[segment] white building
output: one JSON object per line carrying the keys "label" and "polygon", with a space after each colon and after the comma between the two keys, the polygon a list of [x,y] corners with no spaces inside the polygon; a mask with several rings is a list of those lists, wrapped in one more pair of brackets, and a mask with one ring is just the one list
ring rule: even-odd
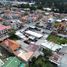
{"label": "white building", "polygon": [[28,30],[24,32],[28,34],[29,34],[38,38],[41,38],[43,35],[39,33],[29,30]]}
{"label": "white building", "polygon": [[52,50],[52,51],[56,51],[58,49],[62,48],[62,46],[51,42],[48,42],[46,39],[45,42],[40,45],[44,47],[45,47]]}

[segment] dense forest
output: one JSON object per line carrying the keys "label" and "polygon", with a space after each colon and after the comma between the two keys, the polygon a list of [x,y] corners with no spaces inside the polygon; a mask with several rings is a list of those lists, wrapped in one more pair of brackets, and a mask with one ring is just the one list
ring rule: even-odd
{"label": "dense forest", "polygon": [[36,5],[38,6],[38,8],[42,9],[44,7],[48,7],[52,8],[53,11],[63,13],[67,13],[67,0],[18,0],[18,1],[22,1],[33,2],[35,1]]}
{"label": "dense forest", "polygon": [[[29,2],[34,1],[36,2],[41,1],[39,2],[43,1],[47,1],[45,0],[17,0],[20,1],[28,1]],[[60,1],[61,3],[61,0],[46,0],[49,1],[57,1],[55,2]],[[63,2],[67,2],[67,0],[62,0]]]}
{"label": "dense forest", "polygon": [[[36,4],[41,7],[48,7],[52,8],[53,11],[63,13],[67,13],[67,0],[36,0]],[[55,9],[57,10],[54,10]]]}
{"label": "dense forest", "polygon": [[[38,9],[36,8],[41,9],[45,8],[43,7],[48,7],[52,8],[52,11],[57,12],[63,13],[67,13],[67,0],[16,0],[18,1],[22,1],[31,2],[35,2],[35,3],[34,7],[32,4],[32,7],[31,7],[27,4],[28,5],[23,5],[23,4],[19,6],[23,8],[24,7],[25,8],[29,7],[32,9]],[[12,0],[6,0],[9,1],[14,1]],[[36,6],[38,7],[35,7]]]}

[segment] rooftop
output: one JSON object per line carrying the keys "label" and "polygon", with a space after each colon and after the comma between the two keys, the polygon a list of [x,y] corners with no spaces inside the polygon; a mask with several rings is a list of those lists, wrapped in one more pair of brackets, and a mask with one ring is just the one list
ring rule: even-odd
{"label": "rooftop", "polygon": [[0,30],[8,29],[12,28],[9,26],[5,26],[0,24]]}
{"label": "rooftop", "polygon": [[63,55],[58,54],[56,53],[52,53],[54,54],[50,57],[50,61],[55,63],[59,65],[63,56]]}
{"label": "rooftop", "polygon": [[13,51],[19,48],[21,46],[19,45],[14,41],[9,39],[8,39],[4,41],[3,40],[4,45],[8,47],[10,48],[8,49],[11,49]]}
{"label": "rooftop", "polygon": [[38,46],[34,44],[35,45],[31,44],[26,44],[21,40],[19,40],[16,42],[20,44],[22,49],[21,49],[16,52],[16,55],[19,55],[17,56],[23,59],[23,60],[27,61],[32,57],[35,52],[39,47]]}

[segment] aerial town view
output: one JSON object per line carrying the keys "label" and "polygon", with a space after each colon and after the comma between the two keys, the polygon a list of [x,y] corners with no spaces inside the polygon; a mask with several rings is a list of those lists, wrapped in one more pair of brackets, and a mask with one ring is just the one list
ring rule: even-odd
{"label": "aerial town view", "polygon": [[67,67],[67,0],[0,0],[0,67]]}

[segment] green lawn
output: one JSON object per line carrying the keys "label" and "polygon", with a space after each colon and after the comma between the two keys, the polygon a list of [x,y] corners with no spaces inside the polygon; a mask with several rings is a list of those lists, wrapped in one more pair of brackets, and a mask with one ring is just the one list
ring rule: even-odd
{"label": "green lawn", "polygon": [[63,44],[67,43],[67,38],[59,37],[60,36],[50,34],[47,39],[47,40],[55,43],[60,45]]}
{"label": "green lawn", "polygon": [[14,57],[9,57],[11,58],[8,58],[7,62],[2,66],[4,67],[18,67],[19,66],[21,62],[18,58]]}

